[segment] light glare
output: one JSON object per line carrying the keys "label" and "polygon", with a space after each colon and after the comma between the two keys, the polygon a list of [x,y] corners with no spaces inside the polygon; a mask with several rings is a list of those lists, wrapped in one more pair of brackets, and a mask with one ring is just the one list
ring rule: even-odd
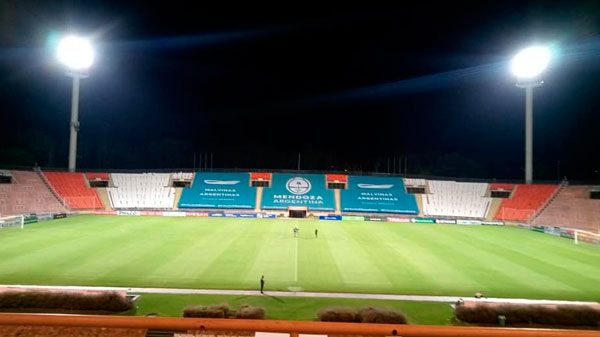
{"label": "light glare", "polygon": [[58,60],[72,70],[83,70],[90,67],[93,62],[93,51],[90,42],[82,38],[71,36],[67,36],[60,41],[57,50],[57,56]]}
{"label": "light glare", "polygon": [[511,66],[511,70],[514,75],[520,78],[534,78],[543,72],[550,62],[551,56],[550,50],[545,47],[537,46],[524,49],[513,58]]}

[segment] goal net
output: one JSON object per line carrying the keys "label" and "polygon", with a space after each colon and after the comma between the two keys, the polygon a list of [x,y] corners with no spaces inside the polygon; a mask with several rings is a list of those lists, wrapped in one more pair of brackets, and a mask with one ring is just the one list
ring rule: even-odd
{"label": "goal net", "polygon": [[506,207],[501,207],[497,212],[495,216],[496,219],[512,221],[516,221],[525,222],[531,219],[535,215],[536,209],[521,209]]}
{"label": "goal net", "polygon": [[68,205],[69,208],[74,209],[78,209],[82,210],[87,209],[102,209],[103,207],[98,197],[94,196],[70,196],[68,197],[63,197],[64,204]]}
{"label": "goal net", "polygon": [[23,228],[24,224],[24,217],[23,215],[20,215],[16,216],[0,217],[0,230],[5,228],[12,227],[18,227]]}

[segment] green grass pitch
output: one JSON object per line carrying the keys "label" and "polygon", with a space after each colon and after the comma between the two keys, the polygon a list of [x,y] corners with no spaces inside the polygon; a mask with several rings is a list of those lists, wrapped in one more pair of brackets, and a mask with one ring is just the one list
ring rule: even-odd
{"label": "green grass pitch", "polygon": [[[600,247],[586,244],[575,245],[572,240],[509,227],[466,226],[340,221],[249,219],[101,216],[82,215],[74,217],[0,231],[0,284],[82,285],[240,289],[258,289],[260,276],[265,274],[266,290],[300,289],[307,291],[382,293],[471,296],[478,291],[489,297],[507,297],[585,300],[600,300]],[[299,238],[294,238],[292,230],[295,225],[300,228]],[[318,239],[314,235],[315,227],[319,229]]]}
{"label": "green grass pitch", "polygon": [[266,319],[301,320],[313,321],[317,319],[317,312],[322,308],[338,306],[347,306],[357,308],[365,306],[372,306],[389,308],[399,310],[406,314],[410,324],[447,325],[468,325],[464,323],[456,322],[453,318],[453,311],[448,303],[434,302],[422,302],[387,300],[373,300],[338,298],[316,298],[261,296],[206,295],[149,294],[143,294],[136,303],[139,307],[135,314],[140,316],[153,315],[175,317],[181,317],[184,308],[188,305],[208,305],[225,302],[229,304],[231,308],[238,308],[242,304],[256,305],[266,308]]}

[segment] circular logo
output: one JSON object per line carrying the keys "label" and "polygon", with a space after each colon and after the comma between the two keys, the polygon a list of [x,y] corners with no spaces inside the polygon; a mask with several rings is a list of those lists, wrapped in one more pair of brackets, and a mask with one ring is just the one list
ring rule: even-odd
{"label": "circular logo", "polygon": [[286,184],[286,187],[289,192],[296,195],[302,195],[308,193],[311,189],[311,183],[307,179],[300,177],[296,177],[289,179]]}

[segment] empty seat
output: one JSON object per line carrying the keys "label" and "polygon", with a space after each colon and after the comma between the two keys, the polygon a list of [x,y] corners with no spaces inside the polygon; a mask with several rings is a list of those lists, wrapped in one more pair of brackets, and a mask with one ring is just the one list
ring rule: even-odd
{"label": "empty seat", "polygon": [[426,180],[424,179],[406,178],[404,178],[404,182],[406,186],[425,186],[426,184]]}
{"label": "empty seat", "polygon": [[72,209],[102,209],[104,207],[98,195],[96,190],[87,186],[84,177],[83,173],[73,172],[44,172],[45,177],[59,195],[64,201],[67,206]]}
{"label": "empty seat", "polygon": [[518,184],[511,199],[503,199],[500,207],[495,216],[495,219],[502,220],[508,220],[527,221],[546,203],[558,187],[558,185],[544,185]]}
{"label": "empty seat", "polygon": [[89,173],[85,173],[87,179],[89,180],[96,179],[105,180],[109,180],[109,174],[107,173],[91,172],[87,172]]}
{"label": "empty seat", "polygon": [[591,186],[584,185],[582,186],[565,186],[533,222],[535,225],[557,226],[584,230],[596,232],[600,230],[600,199],[590,199],[589,194]]}
{"label": "empty seat", "polygon": [[347,175],[341,174],[327,174],[326,177],[326,181],[329,182],[347,182],[348,178]]}
{"label": "empty seat", "polygon": [[491,183],[490,185],[490,189],[493,190],[505,190],[510,191],[514,189],[515,185],[516,184],[504,183]]}
{"label": "empty seat", "polygon": [[250,179],[253,180],[271,180],[272,176],[272,173],[266,172],[251,172],[250,175]]}
{"label": "empty seat", "polygon": [[8,184],[0,184],[0,215],[4,216],[9,215],[32,213],[57,212],[65,212],[66,210],[48,188],[38,173],[27,171],[11,171],[12,178],[12,183]]}
{"label": "empty seat", "polygon": [[486,218],[492,199],[484,196],[488,187],[488,183],[466,183],[451,181],[443,181],[429,180],[429,186],[430,194],[423,194],[423,214],[431,216],[464,217],[473,218]]}
{"label": "empty seat", "polygon": [[192,180],[193,178],[193,172],[178,172],[172,174],[172,179],[175,180]]}
{"label": "empty seat", "polygon": [[147,173],[141,174],[111,174],[113,187],[107,188],[109,198],[113,208],[135,208],[158,209],[169,209],[173,207],[175,195],[175,188],[169,187],[170,174]]}

